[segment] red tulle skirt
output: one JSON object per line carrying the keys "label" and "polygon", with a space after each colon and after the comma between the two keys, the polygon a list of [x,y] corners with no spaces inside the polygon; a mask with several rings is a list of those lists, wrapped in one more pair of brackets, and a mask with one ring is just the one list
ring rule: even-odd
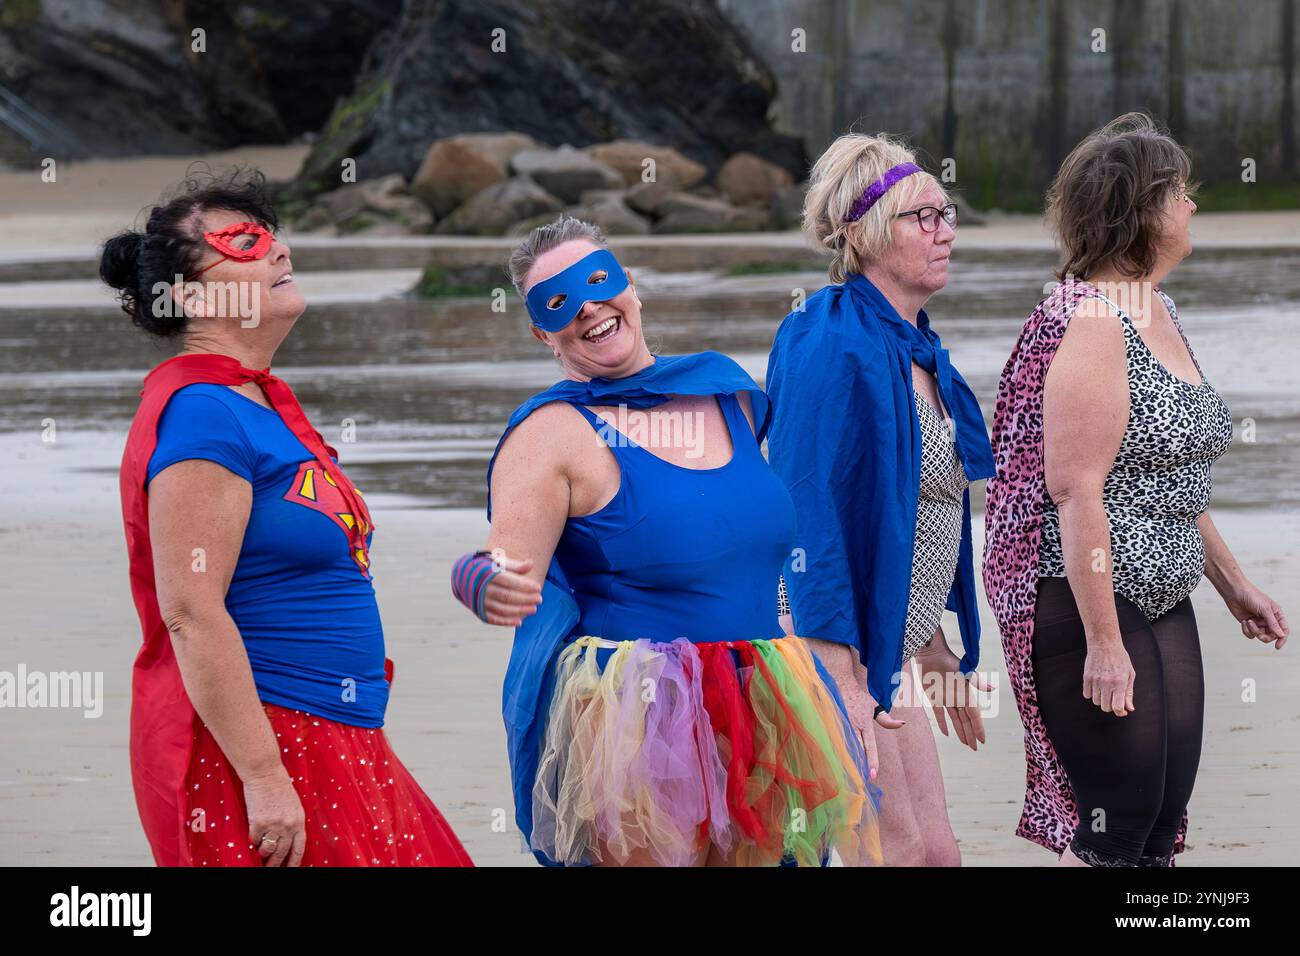
{"label": "red tulle skirt", "polygon": [[[470,858],[438,809],[395,755],[382,728],[355,727],[264,702],[263,708],[280,743],[281,759],[291,777],[306,814],[306,846],[301,866],[473,866]],[[186,835],[193,866],[263,866],[262,858],[250,840],[242,781],[237,777],[207,727],[199,723],[187,779]]]}

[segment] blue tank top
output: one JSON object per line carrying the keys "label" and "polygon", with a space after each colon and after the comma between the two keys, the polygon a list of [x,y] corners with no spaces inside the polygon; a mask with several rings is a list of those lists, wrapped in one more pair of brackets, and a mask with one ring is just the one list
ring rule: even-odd
{"label": "blue tank top", "polygon": [[554,554],[573,590],[581,615],[577,633],[617,640],[649,639],[662,642],[684,637],[694,642],[769,639],[783,636],[777,613],[778,579],[794,538],[795,513],[791,495],[768,465],[735,395],[717,395],[732,440],[733,456],[724,466],[711,469],[693,469],[671,463],[643,448],[581,404],[573,403],[614,454],[621,473],[619,489],[611,501],[592,515],[569,517]]}
{"label": "blue tank top", "polygon": [[372,582],[360,572],[351,555],[346,522],[352,517],[333,483],[321,474],[315,458],[274,411],[223,385],[194,383],[174,393],[158,422],[156,447],[147,469],[147,482],[168,466],[186,459],[208,459],[245,479],[252,487],[251,508],[238,558],[224,602],[242,637],[260,700],[351,725],[382,727],[390,688],[385,675],[384,636]]}

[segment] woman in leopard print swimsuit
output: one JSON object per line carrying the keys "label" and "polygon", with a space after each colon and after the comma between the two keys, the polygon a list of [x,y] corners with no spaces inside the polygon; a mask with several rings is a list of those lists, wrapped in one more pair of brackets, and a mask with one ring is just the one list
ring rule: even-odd
{"label": "woman in leopard print swimsuit", "polygon": [[997,475],[988,485],[983,576],[1003,637],[1007,666],[1025,729],[1028,792],[1017,833],[1061,853],[1062,864],[1102,866],[1169,866],[1185,845],[1186,813],[1200,758],[1204,694],[1199,638],[1189,594],[1207,575],[1248,637],[1281,647],[1290,633],[1280,607],[1247,580],[1209,518],[1210,465],[1227,450],[1233,432],[1230,413],[1194,358],[1171,300],[1158,285],[1190,250],[1189,162],[1183,149],[1142,114],[1127,114],[1089,136],[1066,159],[1047,196],[1064,255],[1059,284],[1032,313],[1001,376],[993,428]]}

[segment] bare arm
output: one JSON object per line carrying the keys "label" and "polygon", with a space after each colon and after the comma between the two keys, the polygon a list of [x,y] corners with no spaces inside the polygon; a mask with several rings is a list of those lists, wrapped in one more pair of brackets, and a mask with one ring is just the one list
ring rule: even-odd
{"label": "bare arm", "polygon": [[1246,581],[1244,573],[1214,524],[1207,509],[1197,520],[1197,525],[1203,538],[1205,553],[1204,573],[1218,592],[1225,598]]}
{"label": "bare arm", "polygon": [[736,397],[739,405],[747,420],[752,431],[756,433],[756,429],[753,409],[752,404],[752,397],[749,391],[742,390],[736,393]]}
{"label": "bare arm", "polygon": [[149,515],[157,594],[162,617],[169,630],[187,692],[195,708],[242,780],[284,772],[274,734],[261,708],[243,641],[225,606],[225,598],[240,549],[251,505],[251,486],[245,480],[213,462],[188,459],[166,468],[149,485]]}
{"label": "bare arm", "polygon": [[501,448],[493,471],[491,489],[493,516],[486,548],[492,551],[504,569],[490,583],[483,601],[489,623],[517,627],[541,602],[541,586],[570,512],[571,498],[569,464],[581,450],[575,446],[578,440],[571,418],[573,411],[559,402],[540,407],[514,429]]}
{"label": "bare arm", "polygon": [[1289,636],[1289,626],[1281,607],[1249,581],[1206,511],[1196,520],[1204,543],[1206,557],[1204,571],[1232,615],[1241,625],[1243,636],[1274,644],[1276,649],[1281,649]]}
{"label": "bare arm", "polygon": [[845,644],[807,637],[801,638],[821,662],[838,689],[851,725],[858,732],[867,760],[869,778],[874,781],[879,771],[878,747],[875,736],[875,724],[890,730],[901,728],[906,722],[888,713],[882,712],[876,717],[877,702],[867,688],[867,670],[860,662],[857,648]]}
{"label": "bare arm", "polygon": [[1059,513],[1063,557],[1067,577],[1086,629],[1089,663],[1085,665],[1084,694],[1101,708],[1121,716],[1132,709],[1132,667],[1123,646],[1113,592],[1109,524],[1102,500],[1102,489],[1122,441],[1130,410],[1123,330],[1119,318],[1099,308],[1072,318],[1051,364],[1044,387],[1044,448],[1046,488]]}
{"label": "bare arm", "polygon": [[[867,709],[874,711],[875,702],[866,691],[866,669],[860,662],[855,648],[848,645],[811,637],[802,639],[821,662],[840,689],[854,689],[846,696],[857,697],[856,691],[860,690],[864,692],[861,698],[864,709],[855,725],[860,727],[869,723],[873,714],[867,713]],[[784,579],[782,574],[778,579],[778,608],[779,612],[778,621],[785,634],[789,636],[797,636],[792,613],[780,606],[788,601]],[[852,706],[851,702],[845,705]]]}
{"label": "bare arm", "polygon": [[301,827],[302,810],[280,756],[276,738],[261,706],[242,637],[226,609],[225,598],[239,554],[251,506],[252,491],[248,481],[213,462],[195,459],[178,462],[160,472],[149,485],[148,507],[157,596],[162,618],[168,629],[186,691],[197,712],[245,786],[269,794],[265,804],[250,799],[249,820],[254,844],[263,832],[282,834],[269,863],[277,865],[292,854],[289,865],[295,865],[303,852],[294,836]]}

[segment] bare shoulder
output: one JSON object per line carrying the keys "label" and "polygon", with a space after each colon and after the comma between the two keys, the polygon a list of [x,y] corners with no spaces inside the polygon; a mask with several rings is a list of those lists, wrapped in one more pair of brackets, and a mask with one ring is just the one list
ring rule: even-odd
{"label": "bare shoulder", "polygon": [[1091,297],[1078,302],[1049,367],[1043,389],[1043,420],[1048,487],[1054,499],[1071,472],[1079,479],[1100,477],[1102,481],[1110,469],[1127,426],[1129,402],[1123,321],[1106,302]]}
{"label": "bare shoulder", "polygon": [[1170,296],[1161,289],[1156,288],[1157,298],[1163,305],[1175,327],[1182,333],[1181,324],[1178,317],[1177,309],[1174,302]]}
{"label": "bare shoulder", "polygon": [[501,446],[493,476],[503,468],[507,471],[521,469],[531,473],[564,470],[563,466],[580,450],[584,430],[590,432],[591,428],[578,411],[564,401],[553,401],[538,407],[513,429]]}
{"label": "bare shoulder", "polygon": [[1069,366],[1082,365],[1100,373],[1125,368],[1125,350],[1123,320],[1105,301],[1088,295],[1076,303],[1051,365],[1054,370],[1058,363]]}
{"label": "bare shoulder", "polygon": [[749,391],[743,390],[736,393],[736,398],[741,409],[744,413],[749,423],[751,430],[756,432],[755,420],[752,402],[752,398]]}
{"label": "bare shoulder", "polygon": [[1176,316],[1177,310],[1173,298],[1161,288],[1157,286],[1154,291],[1165,305],[1170,314]]}

